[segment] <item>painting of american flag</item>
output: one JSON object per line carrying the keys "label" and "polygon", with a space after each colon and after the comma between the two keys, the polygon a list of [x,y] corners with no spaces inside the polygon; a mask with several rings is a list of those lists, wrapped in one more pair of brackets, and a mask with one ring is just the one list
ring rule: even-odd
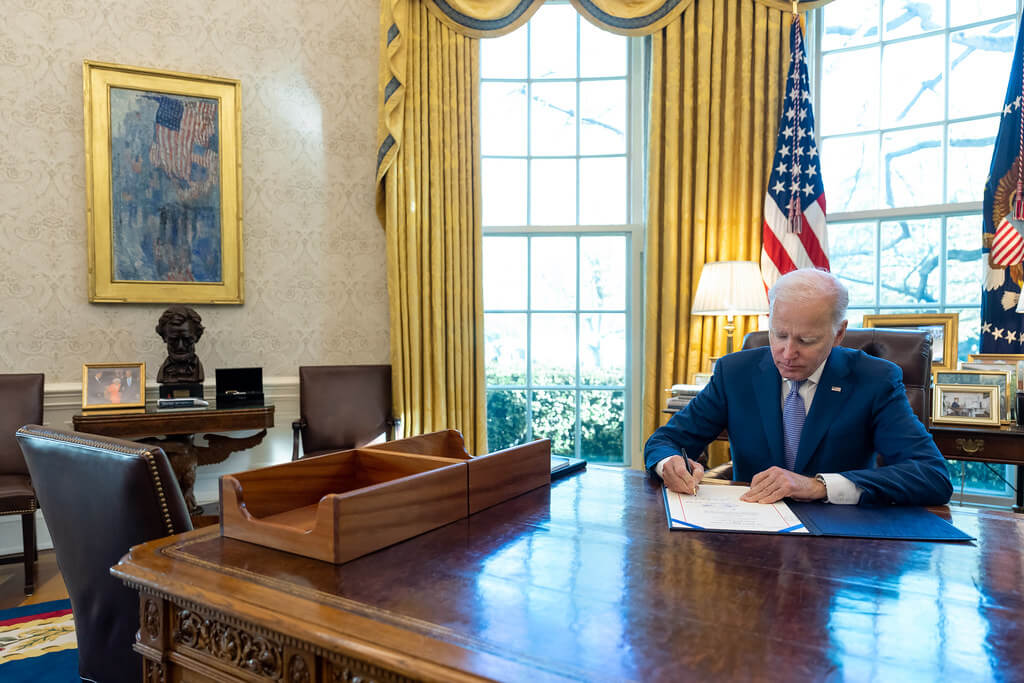
{"label": "painting of american flag", "polygon": [[113,279],[125,282],[177,282],[216,283],[222,281],[221,202],[218,120],[218,101],[214,99],[121,88],[110,88]]}
{"label": "painting of american flag", "polygon": [[803,38],[799,16],[793,14],[790,45],[791,57],[773,164],[765,199],[761,268],[766,287],[771,287],[780,276],[795,269],[809,267],[829,270],[825,196],[814,132],[815,128]]}

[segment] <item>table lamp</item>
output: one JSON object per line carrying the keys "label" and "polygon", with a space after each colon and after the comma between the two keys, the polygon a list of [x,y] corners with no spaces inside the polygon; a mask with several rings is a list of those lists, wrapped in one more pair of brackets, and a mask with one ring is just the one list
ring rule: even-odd
{"label": "table lamp", "polygon": [[722,261],[707,263],[703,266],[691,312],[696,315],[723,315],[727,317],[725,329],[727,333],[727,353],[733,352],[733,339],[735,331],[734,316],[741,315],[760,315],[768,313],[769,307],[764,285],[758,263],[746,261]]}

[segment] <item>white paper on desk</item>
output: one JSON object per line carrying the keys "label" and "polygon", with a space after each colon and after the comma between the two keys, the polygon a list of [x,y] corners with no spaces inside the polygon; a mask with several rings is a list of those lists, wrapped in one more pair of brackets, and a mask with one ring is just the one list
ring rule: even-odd
{"label": "white paper on desk", "polygon": [[670,529],[781,533],[809,533],[784,501],[768,504],[741,501],[740,497],[750,489],[746,486],[704,485],[698,487],[697,495],[686,495],[663,489]]}

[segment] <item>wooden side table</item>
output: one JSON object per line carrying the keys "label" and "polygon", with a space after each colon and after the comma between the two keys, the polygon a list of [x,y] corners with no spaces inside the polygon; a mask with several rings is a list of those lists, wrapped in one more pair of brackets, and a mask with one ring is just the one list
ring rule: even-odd
{"label": "wooden side table", "polygon": [[971,427],[959,425],[945,425],[931,424],[928,429],[932,434],[940,452],[944,457],[951,459],[1002,464],[1017,464],[1015,512],[1024,512],[1024,434],[1024,428],[1014,425],[1009,425],[998,428]]}
{"label": "wooden side table", "polygon": [[[191,515],[201,515],[204,509],[196,503],[193,490],[197,466],[223,462],[231,453],[251,448],[260,443],[266,434],[266,430],[274,426],[274,405],[262,405],[237,408],[210,408],[159,410],[151,404],[144,412],[96,411],[74,415],[72,419],[75,431],[153,443],[164,449],[174,470]],[[258,429],[263,431],[249,437],[235,438],[224,436],[216,433],[246,430]],[[198,446],[193,443],[196,433],[203,433],[208,445]]]}

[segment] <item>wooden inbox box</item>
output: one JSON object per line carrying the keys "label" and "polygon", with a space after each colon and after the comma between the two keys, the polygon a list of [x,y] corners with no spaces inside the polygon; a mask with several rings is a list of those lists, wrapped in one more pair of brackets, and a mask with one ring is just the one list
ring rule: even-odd
{"label": "wooden inbox box", "polygon": [[545,439],[476,457],[468,455],[460,432],[449,430],[324,455],[220,477],[221,535],[335,563],[342,563],[457,520],[535,488],[550,484],[550,441]]}

